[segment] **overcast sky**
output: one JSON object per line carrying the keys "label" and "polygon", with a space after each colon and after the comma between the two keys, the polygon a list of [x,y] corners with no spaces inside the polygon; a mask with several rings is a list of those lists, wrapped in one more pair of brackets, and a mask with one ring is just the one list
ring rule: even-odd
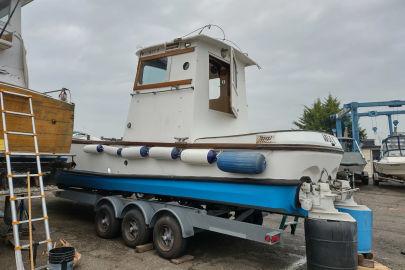
{"label": "overcast sky", "polygon": [[[259,63],[262,69],[250,67],[246,75],[251,130],[288,129],[294,127],[292,123],[301,113],[304,105],[310,105],[314,99],[332,94],[339,97],[343,102],[405,99],[405,1],[384,0],[288,1],[231,1],[227,0],[215,1],[202,0],[192,1],[74,0],[35,0],[23,9],[23,33],[28,53],[30,88],[42,91],[66,87],[71,89],[76,106],[75,119],[75,129],[99,135],[120,137],[123,132],[137,61],[135,51],[140,47],[171,40],[208,23],[222,25],[228,38],[235,42],[254,59]],[[386,130],[385,118],[378,121],[379,136],[385,136]],[[368,118],[360,121],[372,138],[371,126],[372,120]],[[405,116],[399,116],[403,131],[405,131]],[[219,37],[220,33],[214,29],[206,34]]]}

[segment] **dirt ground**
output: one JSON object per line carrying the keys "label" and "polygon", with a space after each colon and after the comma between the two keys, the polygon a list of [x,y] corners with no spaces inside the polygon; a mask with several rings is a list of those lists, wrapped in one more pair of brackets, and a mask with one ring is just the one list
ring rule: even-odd
{"label": "dirt ground", "polygon": [[[96,236],[93,227],[93,212],[91,208],[53,197],[51,194],[48,199],[48,211],[51,228],[52,239],[64,238],[74,246],[83,255],[78,270],[89,269],[138,269],[142,270],[159,269],[173,270],[177,269],[200,270],[223,269],[306,269],[305,262],[305,246],[302,219],[297,230],[296,235],[284,234],[282,243],[274,246],[268,246],[248,241],[209,232],[199,233],[188,242],[188,253],[196,258],[192,261],[177,265],[161,258],[153,251],[138,254],[133,249],[126,247],[120,238],[109,240],[102,239]],[[401,250],[405,251],[405,185],[393,184],[389,183],[376,187],[371,185],[362,187],[356,197],[357,201],[370,207],[374,212],[374,251],[376,260],[388,266],[392,269],[405,269],[405,255],[401,255]],[[15,269],[14,262],[14,253],[10,246],[0,241],[0,269]],[[265,223],[277,229],[281,217],[276,215],[272,215],[265,218]],[[43,230],[40,222],[36,227],[36,236]],[[34,204],[35,213],[40,214],[40,204]],[[45,259],[39,250],[38,260]],[[3,230],[8,229],[3,226]],[[26,251],[23,256],[27,256]]]}

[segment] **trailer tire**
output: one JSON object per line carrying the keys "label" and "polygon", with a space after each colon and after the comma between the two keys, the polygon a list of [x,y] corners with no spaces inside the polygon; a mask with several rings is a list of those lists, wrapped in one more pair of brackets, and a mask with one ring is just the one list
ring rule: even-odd
{"label": "trailer tire", "polygon": [[154,246],[159,255],[164,258],[169,259],[177,258],[183,255],[184,251],[185,251],[187,239],[182,237],[182,231],[180,226],[177,220],[173,216],[168,214],[164,214],[157,220],[154,226],[153,233],[153,240]]}
{"label": "trailer tire", "polygon": [[362,176],[362,177],[361,181],[363,185],[369,185],[369,178],[367,174],[366,176]]}
{"label": "trailer tire", "polygon": [[95,214],[95,228],[97,235],[103,238],[109,239],[118,236],[120,228],[120,220],[115,217],[115,213],[114,210],[111,205],[105,203],[98,207]]}
{"label": "trailer tire", "polygon": [[149,241],[151,235],[151,231],[148,227],[145,221],[143,214],[137,209],[131,209],[125,214],[121,224],[121,231],[122,237],[126,245],[130,247],[134,247],[145,244]]}

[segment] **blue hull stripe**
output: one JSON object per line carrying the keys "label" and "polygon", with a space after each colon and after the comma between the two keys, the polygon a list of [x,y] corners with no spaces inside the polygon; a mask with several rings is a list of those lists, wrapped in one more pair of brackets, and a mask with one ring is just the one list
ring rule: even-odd
{"label": "blue hull stripe", "polygon": [[182,198],[235,205],[266,210],[294,215],[307,216],[307,212],[300,208],[296,207],[296,202],[297,186],[291,185],[268,185],[252,184],[229,182],[222,182],[204,181],[204,179],[193,180],[169,178],[171,179],[143,178],[134,176],[118,177],[105,174],[94,174],[83,172],[79,172],[61,171],[56,178],[56,182],[59,186],[124,192],[134,192]]}

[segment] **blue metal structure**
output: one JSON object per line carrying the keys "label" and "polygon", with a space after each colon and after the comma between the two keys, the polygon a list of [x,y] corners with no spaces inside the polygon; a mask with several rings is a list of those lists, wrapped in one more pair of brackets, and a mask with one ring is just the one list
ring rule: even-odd
{"label": "blue metal structure", "polygon": [[367,253],[372,253],[373,227],[373,211],[366,207],[361,207],[360,209],[340,207],[337,209],[341,212],[344,212],[349,214],[356,220],[357,224],[357,245],[358,253],[362,254]]}
{"label": "blue metal structure", "polygon": [[405,110],[378,111],[375,110],[366,112],[358,112],[358,108],[383,107],[396,108],[400,107],[405,106],[405,101],[401,100],[391,100],[393,101],[370,102],[353,102],[344,104],[343,109],[341,112],[334,116],[336,123],[336,133],[337,137],[343,137],[343,127],[342,120],[344,116],[350,114],[352,123],[352,136],[355,141],[360,145],[359,126],[359,118],[366,117],[387,116],[388,123],[389,127],[390,135],[394,133],[393,124],[395,127],[398,123],[398,121],[392,121],[392,115],[396,115],[405,114]]}

